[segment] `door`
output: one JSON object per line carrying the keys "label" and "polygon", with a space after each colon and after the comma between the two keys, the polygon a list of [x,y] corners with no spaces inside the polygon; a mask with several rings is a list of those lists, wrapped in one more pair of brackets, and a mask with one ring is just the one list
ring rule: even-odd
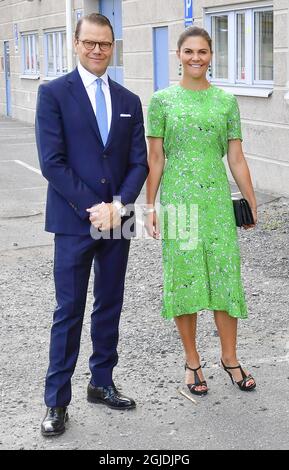
{"label": "door", "polygon": [[108,69],[109,76],[114,80],[123,85],[123,45],[122,22],[122,0],[100,0],[100,13],[107,17],[110,21],[114,30],[115,36],[115,41],[114,54],[109,68]]}
{"label": "door", "polygon": [[165,88],[169,86],[169,61],[168,38],[168,27],[158,27],[153,29],[154,59],[154,87],[155,91]]}
{"label": "door", "polygon": [[4,41],[4,70],[5,78],[6,98],[6,115],[11,117],[12,116],[11,109],[11,83],[10,62],[10,56],[9,41]]}

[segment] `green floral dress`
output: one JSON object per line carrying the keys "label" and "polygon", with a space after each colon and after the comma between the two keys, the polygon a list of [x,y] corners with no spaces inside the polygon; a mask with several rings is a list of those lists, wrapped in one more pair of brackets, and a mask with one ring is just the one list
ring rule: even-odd
{"label": "green floral dress", "polygon": [[240,269],[240,252],[229,183],[222,158],[226,154],[229,139],[242,139],[239,108],[235,97],[214,86],[205,90],[193,91],[176,85],[154,93],[149,106],[147,136],[163,138],[166,163],[162,178],[160,195],[161,209],[160,213],[162,242],[164,286],[162,315],[169,319],[180,315],[197,312],[201,310],[224,310],[232,317],[247,318],[247,310]]}

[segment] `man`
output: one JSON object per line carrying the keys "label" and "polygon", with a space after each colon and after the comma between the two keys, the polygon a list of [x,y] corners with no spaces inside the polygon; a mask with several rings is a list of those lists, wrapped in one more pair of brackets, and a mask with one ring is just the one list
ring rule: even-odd
{"label": "man", "polygon": [[[73,72],[39,87],[36,121],[36,137],[40,164],[43,175],[49,181],[46,214],[46,231],[55,233],[54,275],[57,305],[51,332],[50,361],[46,379],[45,396],[47,412],[41,427],[42,435],[47,436],[63,434],[68,416],[67,408],[71,399],[71,378],[75,368],[79,351],[80,339],[91,267],[94,260],[94,302],[91,320],[91,332],[93,352],[90,358],[91,381],[88,386],[88,400],[93,403],[102,403],[114,409],[130,409],[136,406],[134,400],[121,395],[115,386],[112,377],[113,368],[118,362],[117,348],[119,322],[123,299],[124,283],[130,240],[123,235],[117,238],[104,236],[112,233],[114,228],[119,229],[124,223],[125,206],[134,203],[148,174],[147,158],[141,104],[138,97],[110,79],[106,72],[113,54],[114,40],[113,29],[108,19],[100,14],[93,13],[81,19],[76,28],[74,46],[80,62]],[[90,230],[92,226],[97,233],[103,237],[92,237]]]}

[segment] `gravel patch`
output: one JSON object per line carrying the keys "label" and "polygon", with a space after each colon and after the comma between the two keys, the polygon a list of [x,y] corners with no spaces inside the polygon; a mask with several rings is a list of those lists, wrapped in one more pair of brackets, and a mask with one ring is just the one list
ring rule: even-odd
{"label": "gravel patch", "polygon": [[43,402],[43,389],[48,357],[49,336],[54,306],[54,291],[52,271],[53,246],[47,246],[19,249],[15,246],[1,254],[0,291],[1,327],[0,331],[1,349],[0,393],[1,420],[0,449],[232,449],[287,449],[288,445],[289,321],[289,263],[288,246],[289,224],[289,199],[280,198],[259,207],[259,222],[255,230],[238,230],[242,256],[242,273],[250,318],[239,322],[239,358],[256,377],[258,387],[255,392],[244,394],[231,384],[227,375],[219,368],[219,341],[211,312],[203,312],[199,314],[198,342],[201,355],[206,364],[204,370],[210,389],[206,397],[197,399],[196,406],[178,393],[178,388],[183,388],[184,364],[182,348],[174,323],[160,318],[162,282],[161,246],[158,240],[132,240],[126,283],[126,291],[121,323],[119,350],[120,359],[114,375],[115,382],[124,393],[135,398],[138,406],[135,411],[119,412],[86,402],[86,389],[89,378],[88,359],[91,352],[90,335],[90,311],[92,304],[92,281],[90,285],[79,360],[73,379],[73,398],[70,408],[70,423],[64,436],[49,440],[42,438],[39,431],[45,408]]}

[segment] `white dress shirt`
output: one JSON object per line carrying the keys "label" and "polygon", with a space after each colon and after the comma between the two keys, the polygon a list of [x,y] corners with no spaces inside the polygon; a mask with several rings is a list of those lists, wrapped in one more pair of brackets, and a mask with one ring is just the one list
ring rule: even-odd
{"label": "white dress shirt", "polygon": [[107,109],[108,127],[108,132],[110,131],[112,116],[112,106],[109,85],[108,77],[108,73],[106,72],[100,77],[96,76],[83,67],[80,61],[77,66],[79,73],[87,93],[89,98],[95,115],[96,115],[96,79],[101,77],[102,81],[102,89],[104,93],[106,104]]}

